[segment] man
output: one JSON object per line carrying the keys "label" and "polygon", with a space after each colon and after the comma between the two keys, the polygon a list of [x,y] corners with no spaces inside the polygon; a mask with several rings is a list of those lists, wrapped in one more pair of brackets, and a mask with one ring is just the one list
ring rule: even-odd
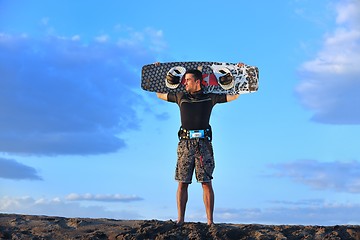
{"label": "man", "polygon": [[214,194],[212,183],[212,175],[215,165],[213,154],[213,150],[211,142],[211,128],[209,122],[212,109],[215,104],[227,102],[237,99],[239,95],[203,94],[201,84],[203,80],[201,71],[193,69],[185,72],[185,89],[187,93],[157,93],[158,98],[167,101],[179,104],[181,119],[181,127],[178,134],[180,139],[177,152],[178,156],[176,168],[175,178],[178,182],[177,197],[177,201],[178,217],[177,222],[180,226],[184,223],[186,206],[188,198],[188,186],[192,181],[192,177],[194,169],[196,174],[197,181],[202,184],[203,192],[203,199],[206,211],[208,225],[213,224]]}

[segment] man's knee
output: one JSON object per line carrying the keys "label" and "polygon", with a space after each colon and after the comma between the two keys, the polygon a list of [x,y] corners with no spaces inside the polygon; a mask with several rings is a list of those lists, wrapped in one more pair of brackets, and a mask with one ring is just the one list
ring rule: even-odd
{"label": "man's knee", "polygon": [[187,190],[187,189],[189,185],[189,183],[187,183],[179,182],[178,187],[179,189],[183,190]]}
{"label": "man's knee", "polygon": [[212,189],[212,183],[210,182],[203,182],[201,183],[204,190],[208,189]]}

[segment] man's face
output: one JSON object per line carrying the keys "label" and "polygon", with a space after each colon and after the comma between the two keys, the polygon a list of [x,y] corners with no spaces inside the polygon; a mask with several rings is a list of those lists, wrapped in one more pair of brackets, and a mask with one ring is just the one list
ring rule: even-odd
{"label": "man's face", "polygon": [[193,74],[187,73],[185,76],[185,90],[190,93],[193,93],[201,89],[199,84],[198,83],[199,79],[197,80],[195,80],[195,78]]}

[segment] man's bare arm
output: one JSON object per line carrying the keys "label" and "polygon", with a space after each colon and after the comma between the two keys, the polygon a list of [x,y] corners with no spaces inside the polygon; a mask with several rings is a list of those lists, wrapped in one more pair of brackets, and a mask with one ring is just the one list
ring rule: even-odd
{"label": "man's bare arm", "polygon": [[167,93],[156,93],[157,97],[163,100],[167,101]]}
{"label": "man's bare arm", "polygon": [[234,95],[226,95],[226,99],[228,103],[229,102],[237,99],[240,95],[241,94],[238,94]]}

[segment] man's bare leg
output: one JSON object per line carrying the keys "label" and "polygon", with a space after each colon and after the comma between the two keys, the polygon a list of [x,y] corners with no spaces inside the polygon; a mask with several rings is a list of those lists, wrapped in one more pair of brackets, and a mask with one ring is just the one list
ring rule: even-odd
{"label": "man's bare leg", "polygon": [[202,183],[203,191],[203,198],[206,211],[207,219],[207,224],[210,225],[214,223],[213,220],[214,202],[214,193],[211,182],[204,182],[206,183]]}
{"label": "man's bare leg", "polygon": [[185,183],[179,182],[177,192],[177,200],[178,218],[177,223],[180,225],[184,223],[185,218],[185,214],[186,206],[188,199],[188,183]]}

